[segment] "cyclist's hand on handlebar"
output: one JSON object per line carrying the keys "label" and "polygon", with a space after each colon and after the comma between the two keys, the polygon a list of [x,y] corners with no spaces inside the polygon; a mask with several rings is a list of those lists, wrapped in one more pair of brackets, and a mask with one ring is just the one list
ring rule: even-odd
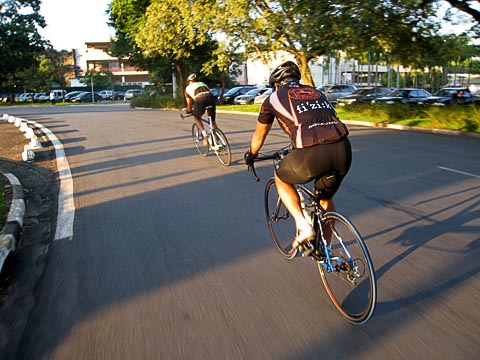
{"label": "cyclist's hand on handlebar", "polygon": [[258,155],[257,154],[253,154],[249,149],[246,153],[245,151],[244,157],[246,165],[249,167],[253,164],[254,160]]}

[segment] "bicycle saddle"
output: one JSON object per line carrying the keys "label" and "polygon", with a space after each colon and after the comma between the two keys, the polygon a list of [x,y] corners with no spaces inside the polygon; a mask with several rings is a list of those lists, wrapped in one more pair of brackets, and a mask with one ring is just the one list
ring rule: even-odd
{"label": "bicycle saddle", "polygon": [[337,188],[338,186],[339,181],[337,177],[336,173],[332,173],[320,177],[315,180],[315,183],[314,187],[317,191],[322,192],[326,192],[331,191]]}

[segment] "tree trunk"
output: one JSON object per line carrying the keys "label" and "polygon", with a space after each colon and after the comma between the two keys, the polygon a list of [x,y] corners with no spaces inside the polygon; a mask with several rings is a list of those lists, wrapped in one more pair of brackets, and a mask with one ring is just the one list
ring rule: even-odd
{"label": "tree trunk", "polygon": [[308,63],[308,59],[304,56],[300,55],[296,55],[295,58],[298,65],[300,69],[302,78],[302,83],[306,85],[315,86]]}
{"label": "tree trunk", "polygon": [[179,86],[182,96],[182,98],[184,106],[186,106],[185,91],[186,86],[185,85],[186,74],[185,73],[185,68],[182,63],[178,62],[175,62],[175,66],[178,76],[179,82]]}

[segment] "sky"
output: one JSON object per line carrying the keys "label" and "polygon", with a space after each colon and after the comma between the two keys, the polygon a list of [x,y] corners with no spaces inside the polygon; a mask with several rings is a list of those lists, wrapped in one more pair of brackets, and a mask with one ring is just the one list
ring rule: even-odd
{"label": "sky", "polygon": [[108,17],[105,13],[111,0],[42,0],[40,11],[41,15],[44,16],[47,26],[38,32],[45,38],[49,40],[55,50],[70,50],[74,48],[82,48],[85,42],[94,42],[109,41],[110,37],[114,35],[114,30],[107,25]]}

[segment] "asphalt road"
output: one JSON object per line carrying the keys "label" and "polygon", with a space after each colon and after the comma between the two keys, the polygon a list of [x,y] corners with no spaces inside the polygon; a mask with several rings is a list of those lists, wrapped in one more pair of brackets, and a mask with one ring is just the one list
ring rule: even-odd
{"label": "asphalt road", "polygon": [[[241,159],[254,129],[254,116],[219,113],[218,124],[226,133],[233,150],[233,165],[224,168],[213,156],[203,158],[197,155],[190,138],[191,121],[181,120],[176,111],[133,110],[124,105],[70,107],[10,108],[9,113],[37,121],[55,133],[65,147],[74,182],[75,217],[73,239],[51,242],[46,269],[36,290],[36,298],[17,359],[350,359],[477,359],[480,352],[479,274],[480,216],[480,164],[478,139],[379,129],[350,127],[354,156],[352,169],[337,197],[337,208],[354,222],[366,240],[376,268],[378,287],[378,305],[372,320],[363,326],[352,326],[339,315],[324,292],[315,264],[309,259],[283,260],[274,249],[263,216],[263,184],[252,180]],[[265,149],[276,149],[286,144],[286,137],[276,128],[268,137]],[[265,180],[272,174],[271,165],[263,164],[258,174]]]}

